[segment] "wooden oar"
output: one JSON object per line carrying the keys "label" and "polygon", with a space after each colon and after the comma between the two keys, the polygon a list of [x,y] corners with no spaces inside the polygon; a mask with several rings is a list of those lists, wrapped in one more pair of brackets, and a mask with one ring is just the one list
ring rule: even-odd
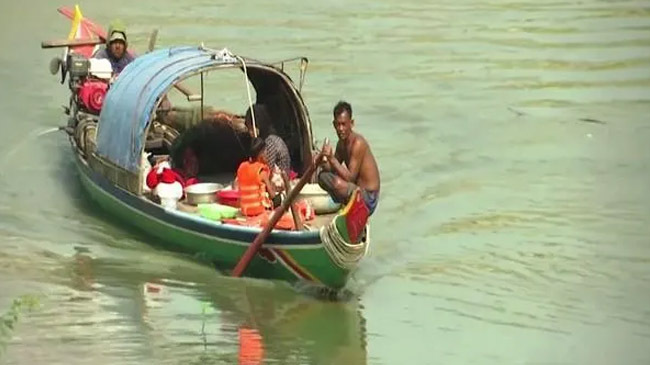
{"label": "wooden oar", "polygon": [[188,101],[199,101],[202,99],[202,95],[193,93],[194,92],[187,87],[179,82],[174,85],[174,87],[186,96]]}
{"label": "wooden oar", "polygon": [[[297,230],[302,230],[303,226],[301,218],[299,214],[299,211],[296,205],[297,204],[292,203],[290,206],[291,211],[294,223],[295,226]],[[291,189],[290,184],[290,180],[285,171],[281,171],[281,173],[280,174],[284,183],[286,192],[287,192],[287,197],[290,192]]]}
{"label": "wooden oar", "polygon": [[91,38],[89,39],[74,39],[70,40],[68,39],[58,40],[42,41],[41,48],[50,48],[67,47],[71,47],[85,45],[95,45],[105,43],[98,38]]}
{"label": "wooden oar", "polygon": [[157,40],[158,30],[157,28],[153,30],[150,36],[148,44],[148,52],[154,51],[153,50],[156,42]]}
{"label": "wooden oar", "polygon": [[239,277],[243,272],[277,223],[290,206],[305,185],[311,178],[319,163],[318,162],[323,160],[323,152],[321,151],[298,182],[295,187],[291,190],[286,199],[282,202],[281,206],[274,210],[268,223],[251,244],[233,270],[231,275],[234,277]]}

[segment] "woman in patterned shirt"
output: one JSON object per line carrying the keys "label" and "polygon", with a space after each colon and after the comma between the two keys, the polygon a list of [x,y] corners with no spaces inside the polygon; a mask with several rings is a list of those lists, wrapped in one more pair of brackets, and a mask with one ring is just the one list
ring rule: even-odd
{"label": "woman in patterned shirt", "polygon": [[[266,106],[259,104],[254,104],[253,108],[255,119],[255,125],[258,132],[258,136],[264,140],[265,144],[263,155],[268,164],[273,170],[276,165],[281,170],[288,174],[291,168],[291,162],[288,148],[282,138],[278,136],[272,124],[271,119]],[[246,113],[245,118],[245,124],[251,136],[254,136],[251,109],[249,108]]]}

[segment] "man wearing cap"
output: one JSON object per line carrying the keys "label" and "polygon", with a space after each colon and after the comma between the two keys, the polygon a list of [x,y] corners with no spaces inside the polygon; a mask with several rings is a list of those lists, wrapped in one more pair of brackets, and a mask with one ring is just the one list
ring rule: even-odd
{"label": "man wearing cap", "polygon": [[126,36],[126,28],[122,22],[118,20],[111,22],[108,31],[108,37],[106,42],[106,46],[100,49],[94,54],[93,58],[103,58],[108,59],[111,63],[114,74],[119,74],[129,63],[133,61],[135,57],[127,52],[128,43]]}

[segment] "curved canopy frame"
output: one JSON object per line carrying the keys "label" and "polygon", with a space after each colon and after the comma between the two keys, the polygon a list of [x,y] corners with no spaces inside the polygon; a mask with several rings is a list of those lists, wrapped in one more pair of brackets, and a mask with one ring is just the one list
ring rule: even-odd
{"label": "curved canopy frame", "polygon": [[[225,49],[218,51],[208,50],[201,47],[175,47],[155,51],[139,57],[127,66],[111,86],[105,98],[99,120],[97,132],[97,156],[137,175],[139,171],[147,128],[162,97],[178,81],[199,73],[222,67],[244,67],[239,58]],[[311,159],[304,157],[311,151],[312,145],[311,125],[306,108],[300,95],[287,75],[273,66],[253,60],[245,59],[248,76],[257,93],[257,102],[263,102],[280,97],[284,103],[291,103],[295,112],[296,130],[300,136],[300,159],[303,165],[311,163]]]}

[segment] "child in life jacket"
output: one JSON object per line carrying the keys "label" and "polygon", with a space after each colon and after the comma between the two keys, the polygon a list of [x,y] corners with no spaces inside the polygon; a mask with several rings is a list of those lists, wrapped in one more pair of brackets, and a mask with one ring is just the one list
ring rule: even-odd
{"label": "child in life jacket", "polygon": [[265,143],[263,139],[259,138],[254,138],[251,143],[248,160],[241,163],[237,171],[237,182],[240,193],[240,209],[242,214],[246,216],[255,216],[260,214],[267,210],[271,210],[279,201],[280,196],[271,182],[271,170],[264,159],[263,154]]}

